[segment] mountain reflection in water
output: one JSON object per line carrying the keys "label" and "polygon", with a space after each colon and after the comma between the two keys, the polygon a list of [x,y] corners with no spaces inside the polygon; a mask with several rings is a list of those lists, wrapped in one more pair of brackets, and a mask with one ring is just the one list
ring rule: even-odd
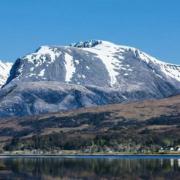
{"label": "mountain reflection in water", "polygon": [[19,158],[0,158],[0,179],[24,179],[29,180],[43,179],[48,180],[53,179],[82,179],[89,180],[104,179],[102,180],[111,179],[130,179],[136,180],[146,179],[144,180],[153,179],[176,179],[176,180],[180,179],[180,159],[176,158],[146,158],[129,158],[131,157],[123,158],[85,158],[86,157],[81,158],[49,157],[44,158],[36,157],[23,157]]}

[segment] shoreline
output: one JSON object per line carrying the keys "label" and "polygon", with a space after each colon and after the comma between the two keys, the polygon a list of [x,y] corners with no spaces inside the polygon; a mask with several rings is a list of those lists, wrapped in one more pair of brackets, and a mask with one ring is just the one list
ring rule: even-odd
{"label": "shoreline", "polygon": [[122,154],[123,153],[119,154],[0,154],[0,158],[17,157],[33,157],[41,157],[39,158],[48,157],[53,157],[76,158],[80,157],[81,158],[109,158],[114,157],[118,158],[135,157],[143,157],[148,158],[164,157],[168,158],[169,157],[179,157],[180,159],[180,153],[176,154],[175,153],[161,154],[126,154],[128,153]]}

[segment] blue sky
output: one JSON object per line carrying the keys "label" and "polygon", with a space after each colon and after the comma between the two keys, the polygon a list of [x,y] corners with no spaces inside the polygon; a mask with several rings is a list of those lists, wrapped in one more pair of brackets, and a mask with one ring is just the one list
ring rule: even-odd
{"label": "blue sky", "polygon": [[0,59],[10,60],[13,61],[17,58],[35,50],[41,45],[67,45],[73,42],[82,40],[97,39],[108,40],[119,44],[133,46],[138,48],[164,61],[173,63],[180,64],[180,0],[0,0]]}

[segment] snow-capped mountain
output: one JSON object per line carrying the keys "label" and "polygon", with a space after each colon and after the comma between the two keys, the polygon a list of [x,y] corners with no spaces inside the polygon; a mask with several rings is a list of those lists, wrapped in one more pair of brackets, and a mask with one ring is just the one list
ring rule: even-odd
{"label": "snow-capped mountain", "polygon": [[92,85],[104,87],[113,87],[127,90],[130,89],[142,88],[143,85],[149,84],[148,80],[153,83],[158,80],[167,82],[173,85],[176,85],[180,83],[180,66],[170,64],[162,62],[135,48],[117,45],[106,41],[89,41],[73,44],[66,46],[42,46],[34,53],[25,56],[16,61],[11,71],[11,74],[7,82],[14,81],[57,81],[74,84],[85,85]]}
{"label": "snow-capped mountain", "polygon": [[4,62],[0,60],[0,87],[5,83],[8,77],[10,70],[12,66],[12,63],[6,62]]}
{"label": "snow-capped mountain", "polygon": [[10,72],[10,75],[4,87],[0,92],[0,116],[37,114],[42,113],[73,109],[98,105],[118,103],[155,98],[155,99],[167,97],[176,94],[180,93],[180,66],[166,63],[159,60],[135,48],[115,44],[110,42],[98,40],[96,40],[75,43],[68,46],[42,46],[34,52],[16,60]]}

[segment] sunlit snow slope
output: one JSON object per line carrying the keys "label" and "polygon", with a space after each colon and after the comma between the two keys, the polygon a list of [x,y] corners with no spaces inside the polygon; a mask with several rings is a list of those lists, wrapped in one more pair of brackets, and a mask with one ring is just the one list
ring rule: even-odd
{"label": "sunlit snow slope", "polygon": [[0,87],[5,83],[8,77],[10,69],[11,69],[12,65],[12,63],[2,62],[0,59]]}

